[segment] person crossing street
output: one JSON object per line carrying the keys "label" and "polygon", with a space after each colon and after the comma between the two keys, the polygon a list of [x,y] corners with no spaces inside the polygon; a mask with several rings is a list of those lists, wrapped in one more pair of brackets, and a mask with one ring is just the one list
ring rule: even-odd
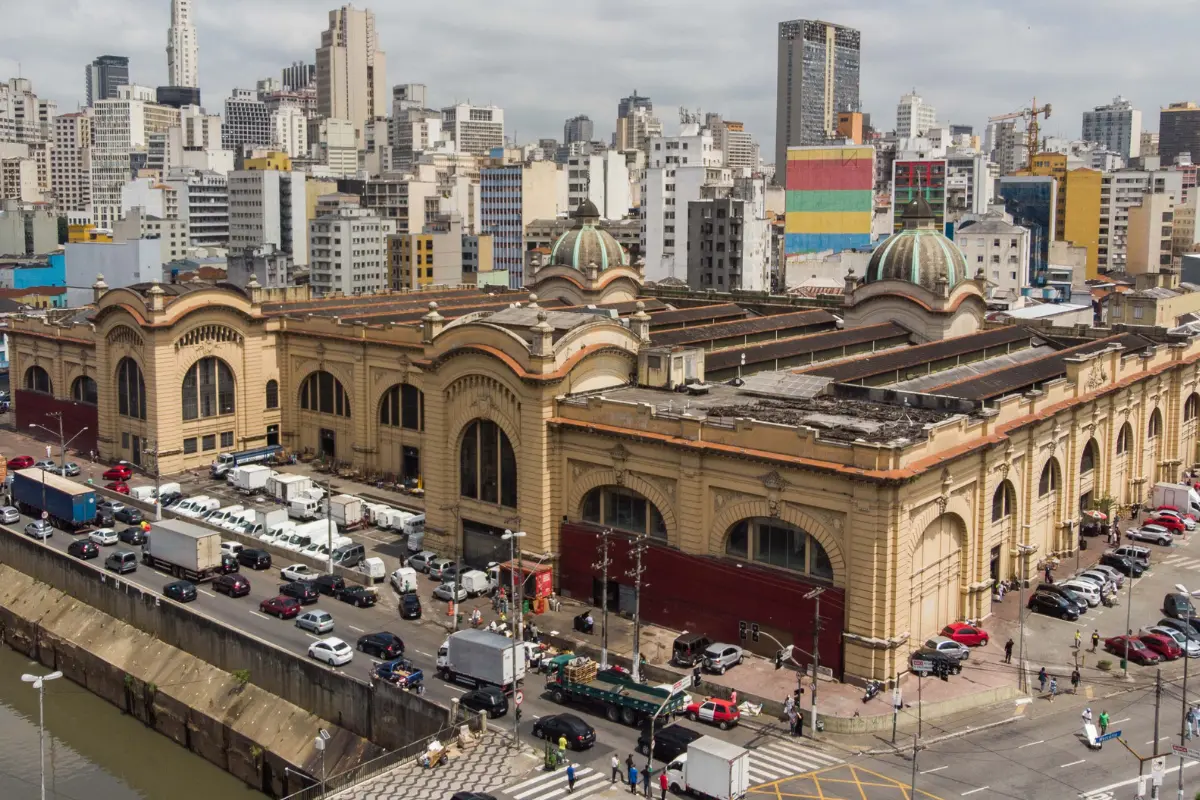
{"label": "person crossing street", "polygon": [[1102,710],[1099,716],[1098,720],[1100,728],[1100,732],[1102,736],[1106,734],[1110,719],[1107,711]]}
{"label": "person crossing street", "polygon": [[1091,652],[1095,653],[1097,651],[1100,640],[1100,636],[1097,629],[1095,629],[1091,635]]}
{"label": "person crossing street", "polygon": [[1004,648],[1004,663],[1011,663],[1013,647],[1014,647],[1014,643],[1011,637],[1006,642]]}
{"label": "person crossing street", "polygon": [[568,765],[567,772],[566,772],[568,784],[568,793],[573,793],[576,781],[576,773],[574,763]]}
{"label": "person crossing street", "polygon": [[614,752],[611,758],[611,783],[615,784],[619,776],[620,770],[620,763]]}

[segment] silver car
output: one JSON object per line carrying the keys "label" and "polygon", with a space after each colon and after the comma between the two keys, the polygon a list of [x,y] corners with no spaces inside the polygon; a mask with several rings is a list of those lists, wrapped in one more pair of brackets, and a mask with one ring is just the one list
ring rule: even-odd
{"label": "silver car", "polygon": [[20,522],[20,514],[17,508],[10,506],[0,507],[0,523],[7,524],[15,524]]}
{"label": "silver car", "polygon": [[50,523],[44,520],[36,520],[27,524],[25,528],[25,533],[33,538],[43,540],[50,538],[52,536],[54,528]]}
{"label": "silver car", "polygon": [[724,674],[728,668],[741,664],[744,659],[744,654],[741,647],[730,644],[717,642],[710,645],[704,652],[704,667],[710,671]]}
{"label": "silver car", "polygon": [[438,559],[436,553],[428,550],[424,550],[409,557],[407,561],[407,565],[419,572],[428,572],[430,563],[431,562]]}
{"label": "silver car", "polygon": [[465,601],[468,596],[467,590],[460,584],[450,583],[443,583],[433,590],[433,596],[438,599],[449,601],[452,597],[459,602]]}
{"label": "silver car", "polygon": [[76,462],[66,462],[57,470],[58,474],[68,477],[73,477],[81,475],[81,468]]}
{"label": "silver car", "polygon": [[1132,540],[1149,542],[1164,546],[1170,545],[1173,540],[1173,536],[1169,530],[1165,527],[1153,524],[1148,524],[1138,528],[1128,529],[1125,534],[1127,538]]}
{"label": "silver car", "polygon": [[332,616],[329,612],[321,610],[312,610],[300,614],[296,619],[295,623],[297,627],[319,634],[330,632],[334,629],[334,620]]}
{"label": "silver car", "polygon": [[924,648],[934,650],[938,652],[957,659],[961,661],[969,659],[970,655],[970,649],[966,646],[945,636],[935,636],[925,641]]}

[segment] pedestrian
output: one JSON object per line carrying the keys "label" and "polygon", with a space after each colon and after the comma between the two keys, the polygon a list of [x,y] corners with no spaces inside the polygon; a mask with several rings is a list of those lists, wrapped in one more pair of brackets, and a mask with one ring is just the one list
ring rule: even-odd
{"label": "pedestrian", "polygon": [[1091,636],[1091,643],[1092,645],[1091,650],[1093,653],[1097,651],[1100,638],[1098,631],[1099,630],[1095,628]]}
{"label": "pedestrian", "polygon": [[1200,736],[1200,706],[1193,706],[1194,735]]}
{"label": "pedestrian", "polygon": [[651,796],[651,770],[649,767],[643,770],[642,777],[644,796],[648,798]]}
{"label": "pedestrian", "polygon": [[626,768],[626,771],[634,766],[634,761],[631,752],[627,757],[625,762]]}
{"label": "pedestrian", "polygon": [[558,746],[560,755],[565,761],[566,751],[568,743],[565,735],[560,734],[560,737],[558,741]]}
{"label": "pedestrian", "polygon": [[620,763],[614,752],[611,758],[611,783],[614,785],[619,776]]}
{"label": "pedestrian", "polygon": [[628,776],[630,788],[630,793],[636,795],[637,789],[638,772],[636,766],[631,764],[628,768]]}
{"label": "pedestrian", "polygon": [[1047,565],[1044,571],[1045,582],[1049,584],[1053,583],[1051,567]]}
{"label": "pedestrian", "polygon": [[1050,680],[1050,690],[1049,701],[1052,702],[1057,693],[1057,682],[1056,677],[1052,676]]}
{"label": "pedestrian", "polygon": [[659,775],[660,796],[660,800],[665,800],[665,798],[668,786],[668,781],[665,770],[662,770]]}
{"label": "pedestrian", "polygon": [[1194,718],[1194,708],[1189,707],[1185,714],[1185,738],[1190,740],[1193,734]]}
{"label": "pedestrian", "polygon": [[794,700],[792,694],[787,694],[783,702],[784,716],[785,718],[790,717],[791,712],[794,704]]}
{"label": "pedestrian", "polygon": [[796,730],[798,718],[798,714],[793,707],[789,712],[788,718],[789,720],[789,725],[790,735],[794,737],[796,734]]}
{"label": "pedestrian", "polygon": [[1078,668],[1074,668],[1071,674],[1072,693],[1077,695],[1080,682],[1081,682],[1081,676]]}
{"label": "pedestrian", "polygon": [[1078,650],[1081,648],[1081,631],[1077,628],[1074,634],[1074,648]]}
{"label": "pedestrian", "polygon": [[1107,729],[1109,722],[1109,716],[1107,711],[1102,710],[1098,719],[1100,727],[1100,731],[1102,736],[1106,734]]}
{"label": "pedestrian", "polygon": [[1006,642],[1004,649],[1004,663],[1011,663],[1012,654],[1014,643],[1011,637]]}
{"label": "pedestrian", "polygon": [[1092,712],[1090,707],[1084,709],[1081,716],[1082,716],[1083,723],[1085,726],[1093,722]]}
{"label": "pedestrian", "polygon": [[1044,693],[1046,689],[1046,684],[1048,680],[1048,675],[1045,667],[1042,667],[1038,673],[1039,687],[1039,693]]}
{"label": "pedestrian", "polygon": [[573,793],[574,788],[576,781],[576,774],[574,765],[573,763],[568,765],[567,771],[568,791],[569,793]]}

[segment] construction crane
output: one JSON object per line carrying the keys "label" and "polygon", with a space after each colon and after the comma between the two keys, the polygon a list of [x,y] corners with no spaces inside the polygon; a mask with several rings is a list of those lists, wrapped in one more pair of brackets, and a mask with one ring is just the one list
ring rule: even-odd
{"label": "construction crane", "polygon": [[1032,165],[1032,160],[1039,147],[1039,115],[1044,120],[1050,118],[1052,106],[1048,103],[1039,108],[1035,97],[1030,107],[1013,113],[990,117],[988,120],[989,124],[997,122],[1018,119],[1026,120],[1026,146],[1027,150],[1026,169],[1030,169]]}

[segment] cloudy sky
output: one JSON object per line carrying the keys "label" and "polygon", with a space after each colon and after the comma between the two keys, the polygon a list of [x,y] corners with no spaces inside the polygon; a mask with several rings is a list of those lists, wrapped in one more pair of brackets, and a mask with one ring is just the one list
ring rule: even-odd
{"label": "cloudy sky", "polygon": [[[879,127],[891,128],[899,95],[913,87],[938,109],[939,119],[981,127],[987,116],[1026,108],[1034,96],[1055,106],[1046,133],[1079,136],[1080,112],[1122,93],[1143,110],[1147,129],[1157,129],[1157,108],[1169,102],[1200,98],[1194,40],[1200,8],[1193,0],[966,0],[810,0],[804,3],[775,0],[605,0],[589,4],[546,0],[390,0],[373,4],[388,62],[387,83],[427,83],[432,105],[468,100],[505,107],[507,133],[527,142],[543,136],[561,138],[563,119],[583,112],[595,120],[597,137],[611,135],[618,98],[634,90],[651,97],[669,132],[675,128],[679,105],[744,121],[769,154],[773,145],[777,21],[798,17],[827,19],[861,29],[863,43],[862,102]],[[171,0],[34,0],[0,0],[0,79],[20,74],[33,80],[35,90],[69,111],[84,100],[84,65],[103,52],[130,56],[133,81],[153,87],[166,82],[165,46]],[[195,0],[200,53],[201,89],[209,111],[220,111],[230,87],[249,87],[299,58],[312,63],[331,0]]]}

